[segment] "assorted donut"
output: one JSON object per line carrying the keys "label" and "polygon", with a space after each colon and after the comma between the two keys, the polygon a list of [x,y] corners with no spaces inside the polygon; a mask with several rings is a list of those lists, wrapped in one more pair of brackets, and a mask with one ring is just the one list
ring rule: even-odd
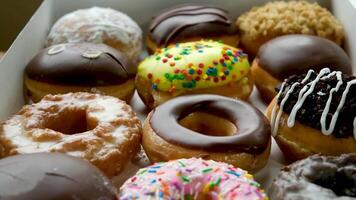
{"label": "assorted donut", "polygon": [[136,79],[136,85],[138,93],[143,101],[149,108],[153,108],[174,97],[187,94],[217,94],[234,98],[247,99],[251,93],[253,88],[253,82],[250,71],[250,66],[246,55],[242,50],[214,41],[195,41],[197,42],[178,43],[158,50],[152,55],[143,60],[138,67]]}
{"label": "assorted donut", "polygon": [[287,159],[294,160],[301,159],[311,155],[319,153],[325,155],[339,155],[345,153],[352,153],[356,152],[356,95],[356,77],[344,74],[339,71],[332,71],[328,68],[323,68],[318,74],[313,70],[309,70],[306,74],[300,75],[294,75],[285,80],[279,88],[279,92],[275,98],[269,105],[267,109],[266,114],[271,123],[272,133],[280,148],[286,155]]}
{"label": "assorted donut", "polygon": [[260,187],[260,184],[253,180],[253,176],[247,172],[243,170],[224,163],[194,158],[188,159],[180,159],[167,162],[157,163],[139,170],[136,175],[126,181],[120,189],[120,200],[130,200],[134,199],[138,200],[155,199],[222,199],[237,200],[241,199],[252,200],[264,200],[268,199],[264,192]]}
{"label": "assorted donut", "polygon": [[[183,4],[167,8],[153,17],[144,33],[136,22],[124,13],[110,8],[95,7],[77,10],[67,14],[57,20],[49,31],[44,47],[24,66],[23,85],[25,105],[19,111],[0,123],[0,199],[83,199],[144,200],[148,199],[191,200],[241,200],[345,199],[356,199],[356,79],[353,75],[351,61],[343,47],[345,32],[340,22],[326,9],[317,4],[304,1],[274,1],[245,12],[234,21],[229,12],[214,5],[202,4]],[[269,187],[262,186],[250,175],[266,168],[269,159],[274,139],[285,158],[284,165]],[[147,109],[146,118],[140,120],[131,105],[139,100],[134,96],[135,90]],[[255,100],[249,98],[255,86],[268,107],[264,113],[255,107]],[[133,177],[126,174],[123,184],[116,185],[113,180],[129,168]],[[147,159],[146,164],[138,171],[131,165],[140,157]],[[144,38],[149,56],[143,52]],[[266,194],[262,188],[269,190]]]}
{"label": "assorted donut", "polygon": [[236,24],[240,33],[240,40],[241,44],[249,55],[254,56],[256,55],[261,45],[270,40],[279,36],[293,34],[313,35],[328,39],[341,46],[343,44],[345,37],[345,33],[342,25],[327,9],[320,6],[317,2],[312,3],[304,0],[294,1],[273,1],[259,7],[255,7],[238,17]]}
{"label": "assorted donut", "polygon": [[135,63],[122,53],[104,44],[84,43],[65,43],[56,45],[46,48],[37,54],[28,64],[25,69],[24,82],[24,94],[27,102],[39,102],[46,94],[60,94],[72,92],[90,92],[109,95],[129,102],[134,93],[135,87],[134,83],[137,67]]}
{"label": "assorted donut", "polygon": [[198,41],[202,39],[209,39],[221,41],[224,43],[235,47],[238,43],[238,35],[237,28],[234,26],[233,21],[229,16],[228,12],[218,7],[204,4],[184,4],[166,9],[159,14],[153,17],[149,25],[149,33],[146,40],[147,51],[152,53],[156,51],[156,49],[166,47],[171,44],[194,41]]}
{"label": "assorted donut", "polygon": [[249,171],[254,172],[264,167],[267,162],[270,153],[271,137],[271,133],[270,126],[267,119],[259,110],[247,103],[237,100],[216,95],[191,95],[193,96],[178,97],[161,105],[152,111],[145,120],[143,128],[143,139],[142,144],[149,159],[153,162],[167,161],[181,158],[200,157],[225,162]]}
{"label": "assorted donut", "polygon": [[308,35],[285,35],[271,40],[262,45],[257,54],[251,67],[251,72],[254,78],[255,85],[264,101],[268,104],[277,94],[275,88],[281,84],[287,77],[294,75],[300,75],[308,72],[309,68],[319,72],[323,68],[327,67],[333,70],[339,71],[352,76],[352,67],[351,62],[345,51],[335,43],[329,40],[320,37]]}

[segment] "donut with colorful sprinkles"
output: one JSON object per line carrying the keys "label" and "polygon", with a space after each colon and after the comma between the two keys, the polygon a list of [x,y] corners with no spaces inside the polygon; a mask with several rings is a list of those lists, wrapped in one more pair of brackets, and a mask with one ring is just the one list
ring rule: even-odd
{"label": "donut with colorful sprinkles", "polygon": [[202,159],[194,158],[189,159],[183,159],[171,161],[163,163],[157,163],[149,167],[140,169],[137,174],[126,181],[120,190],[119,200],[130,200],[165,199],[176,200],[180,199],[191,200],[212,199],[213,200],[268,200],[268,198],[262,189],[260,189],[260,184],[253,180],[253,176],[246,171],[221,162],[216,162],[211,160],[207,161]]}
{"label": "donut with colorful sprinkles", "polygon": [[143,101],[148,107],[153,108],[174,97],[185,94],[200,94],[205,93],[222,95],[237,99],[247,99],[253,88],[253,82],[250,76],[250,67],[247,55],[240,50],[230,46],[214,41],[202,41],[195,42],[179,43],[158,50],[151,56],[142,61],[138,67],[138,73],[136,79],[136,85],[138,93]]}

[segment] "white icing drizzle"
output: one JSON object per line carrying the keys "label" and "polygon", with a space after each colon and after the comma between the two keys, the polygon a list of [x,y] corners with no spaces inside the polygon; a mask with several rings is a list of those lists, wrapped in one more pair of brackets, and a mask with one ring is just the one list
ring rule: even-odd
{"label": "white icing drizzle", "polygon": [[[276,117],[271,125],[272,129],[272,135],[275,136],[277,134],[280,118],[282,114],[283,108],[285,103],[288,99],[290,95],[294,90],[295,87],[301,83],[296,82],[296,83],[293,84],[287,92],[285,96],[282,100],[280,104],[278,112]],[[277,105],[275,105],[272,111],[273,112],[275,112],[276,106]],[[274,114],[273,117],[271,118],[274,118]],[[280,93],[282,91],[281,89]]]}
{"label": "white icing drizzle", "polygon": [[[277,102],[276,102],[274,106],[273,107],[271,114],[271,121],[270,123],[272,131],[272,135],[274,135],[277,133],[275,132],[274,131],[275,115],[276,115],[277,107]],[[284,89],[286,83],[284,81],[281,85],[281,87],[275,99],[277,100],[275,101],[278,101],[278,100]]]}
{"label": "white icing drizzle", "polygon": [[[346,98],[351,86],[355,84],[356,84],[356,79],[355,79],[348,82],[347,81],[347,85],[342,95],[341,99],[337,108],[333,116],[329,126],[329,130],[323,131],[323,134],[328,135],[330,135],[334,130],[338,117],[340,111],[344,105],[346,100]],[[354,136],[355,134],[355,129],[354,131]],[[323,122],[325,123],[325,121]],[[325,124],[323,125],[325,126]]]}
{"label": "white icing drizzle", "polygon": [[289,127],[293,127],[295,123],[296,114],[302,106],[305,100],[313,91],[317,82],[322,78],[325,74],[330,73],[330,69],[326,68],[322,69],[315,79],[303,87],[300,91],[298,97],[298,99],[291,112],[289,115],[287,122],[287,126]]}
{"label": "white icing drizzle", "polygon": [[356,141],[356,118],[355,116],[353,123],[353,125],[354,129],[353,130],[354,138]]}
{"label": "white icing drizzle", "polygon": [[303,79],[301,83],[303,84],[309,79],[311,75],[314,71],[315,70],[308,70],[307,74],[304,79]]}
{"label": "white icing drizzle", "polygon": [[[345,103],[348,94],[352,85],[356,84],[356,79],[352,80],[348,82],[345,89],[342,94],[341,99],[335,112],[333,116],[327,129],[326,118],[329,112],[332,100],[333,94],[337,92],[343,84],[342,77],[342,73],[338,71],[330,72],[329,68],[323,68],[320,72],[315,79],[310,82],[303,87],[300,91],[298,95],[298,99],[289,115],[287,122],[288,127],[293,127],[295,123],[296,114],[302,106],[305,100],[314,90],[316,85],[320,80],[324,80],[333,77],[331,76],[336,76],[338,81],[334,88],[330,90],[328,99],[323,111],[320,119],[321,127],[321,132],[325,135],[330,135],[334,131],[339,114]],[[277,109],[277,101],[274,106],[271,113],[271,119],[272,135],[275,136],[278,130],[278,127],[283,110],[284,105],[293,91],[296,86],[301,84],[299,82],[295,82],[287,91],[279,106],[278,112],[276,115]],[[283,82],[280,90],[276,97],[276,101],[284,91],[286,82]],[[315,71],[309,70],[307,74],[301,83],[305,83],[309,79],[311,74]],[[353,122],[353,135],[356,141],[356,116]]]}
{"label": "white icing drizzle", "polygon": [[[320,120],[322,133],[325,135],[329,135],[333,132],[334,128],[335,127],[330,124],[329,129],[326,128],[326,119],[327,115],[329,112],[330,107],[332,99],[332,97],[333,93],[338,91],[340,87],[343,83],[342,79],[342,75],[341,72],[337,72],[336,75],[338,81],[335,87],[330,90],[329,97],[326,104],[324,109]],[[334,119],[334,118],[338,116],[333,115],[332,119]],[[332,122],[333,120],[331,120],[331,121]]]}

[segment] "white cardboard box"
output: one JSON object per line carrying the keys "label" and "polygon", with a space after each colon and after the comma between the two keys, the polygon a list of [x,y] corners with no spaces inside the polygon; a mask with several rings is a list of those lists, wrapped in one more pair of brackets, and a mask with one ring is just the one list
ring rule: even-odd
{"label": "white cardboard box", "polygon": [[[195,2],[214,4],[229,11],[232,17],[235,18],[255,5],[261,5],[269,0],[214,0],[129,0],[45,0],[24,28],[10,48],[5,56],[0,63],[0,84],[2,89],[0,96],[0,119],[3,120],[18,111],[23,105],[23,71],[26,65],[30,60],[43,46],[44,42],[49,30],[54,22],[64,14],[80,8],[85,8],[93,6],[110,7],[126,13],[139,23],[144,32],[152,16],[156,14],[164,8],[180,3]],[[344,26],[347,34],[345,48],[352,60],[354,72],[356,71],[356,0],[317,0],[321,5],[331,10]],[[282,165],[283,161],[283,156],[274,142],[268,165],[255,176],[257,180],[261,182],[263,187],[266,189]],[[140,116],[143,121],[145,116],[145,107],[136,95],[131,103],[134,109]],[[115,181],[118,185],[126,178],[132,175],[139,167],[131,164],[127,168],[127,169],[121,176],[116,178]],[[258,99],[258,95],[254,92],[250,100],[252,104],[263,110],[267,107]]]}

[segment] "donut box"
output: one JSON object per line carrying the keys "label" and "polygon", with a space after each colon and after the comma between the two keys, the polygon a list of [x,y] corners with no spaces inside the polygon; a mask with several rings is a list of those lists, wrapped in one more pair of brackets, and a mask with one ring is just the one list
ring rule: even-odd
{"label": "donut box", "polygon": [[[107,0],[103,1],[87,0],[63,0],[59,1],[55,0],[45,0],[38,9],[14,42],[0,64],[0,83],[3,87],[0,102],[0,119],[3,120],[15,113],[24,105],[23,94],[23,70],[27,63],[43,48],[45,40],[51,27],[55,21],[66,13],[82,8],[86,8],[94,6],[109,7],[126,13],[135,20],[144,31],[147,30],[148,24],[152,16],[156,14],[163,9],[177,4],[197,2],[201,3],[201,1],[189,1],[185,0],[175,1],[149,0]],[[341,22],[344,27],[346,34],[346,41],[344,47],[351,59],[354,73],[356,70],[356,36],[356,28],[352,19],[356,19],[356,3],[352,0],[345,0],[341,1],[335,0],[317,0],[320,5],[329,9]],[[282,153],[273,139],[272,146],[271,155],[267,164],[262,170],[255,174],[255,178],[266,190],[285,162]],[[257,5],[262,5],[269,1],[263,0],[229,0],[221,1],[205,0],[204,3],[216,5],[229,11],[230,15],[234,19],[242,13]],[[113,182],[117,187],[121,186],[124,181],[133,175],[142,167],[146,165],[147,160],[143,159],[134,163],[130,163],[122,173],[118,176],[113,178]],[[142,122],[147,117],[148,112],[136,92],[130,103],[133,109],[138,115]],[[266,106],[261,100],[255,88],[248,101],[264,112],[266,110]],[[142,57],[146,56],[147,52],[144,52]]]}

